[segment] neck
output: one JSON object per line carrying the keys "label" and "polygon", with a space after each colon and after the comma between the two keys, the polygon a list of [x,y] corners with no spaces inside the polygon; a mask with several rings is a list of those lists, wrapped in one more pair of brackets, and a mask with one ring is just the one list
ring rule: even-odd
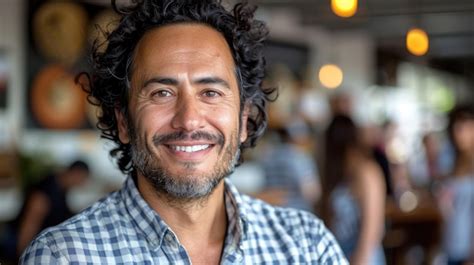
{"label": "neck", "polygon": [[137,186],[144,199],[160,216],[170,227],[177,236],[182,244],[189,250],[197,248],[199,245],[203,246],[207,243],[212,245],[219,244],[223,244],[225,238],[227,223],[226,212],[224,198],[224,184],[223,180],[206,199],[201,199],[179,203],[169,199],[169,197],[156,191],[143,176],[137,175]]}

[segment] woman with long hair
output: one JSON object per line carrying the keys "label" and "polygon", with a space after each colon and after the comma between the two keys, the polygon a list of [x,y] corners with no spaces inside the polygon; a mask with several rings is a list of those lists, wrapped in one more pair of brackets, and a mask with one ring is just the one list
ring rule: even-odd
{"label": "woman with long hair", "polygon": [[459,106],[452,111],[449,116],[448,134],[454,150],[454,163],[453,168],[449,176],[442,185],[437,195],[439,200],[440,208],[444,218],[443,235],[443,250],[447,257],[447,265],[454,265],[471,264],[474,260],[474,108],[471,106]]}
{"label": "woman with long hair", "polygon": [[366,152],[359,142],[358,130],[354,123],[348,116],[339,115],[334,117],[325,134],[325,153],[322,180],[323,191],[321,213],[323,218],[339,242],[344,252],[350,260],[350,264],[363,265],[375,264],[380,265],[386,263],[381,245],[384,227],[385,187],[383,175],[380,168],[370,156],[370,152]]}

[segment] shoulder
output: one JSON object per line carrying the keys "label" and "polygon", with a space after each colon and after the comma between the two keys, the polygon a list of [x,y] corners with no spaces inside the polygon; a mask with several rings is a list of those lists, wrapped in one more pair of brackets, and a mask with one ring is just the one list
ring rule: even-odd
{"label": "shoulder", "polygon": [[383,185],[383,175],[382,171],[380,167],[376,162],[371,159],[364,158],[360,158],[358,163],[353,168],[353,173],[355,182],[357,186],[378,186]]}
{"label": "shoulder", "polygon": [[55,264],[53,261],[59,262],[69,256],[68,251],[80,248],[84,248],[93,242],[95,237],[99,234],[104,237],[108,236],[109,228],[114,226],[121,221],[120,214],[118,192],[114,192],[73,217],[58,225],[47,229],[41,232],[30,244],[24,252],[21,258],[21,264]]}
{"label": "shoulder", "polygon": [[385,200],[386,193],[385,180],[381,169],[377,163],[371,159],[361,159],[360,165],[357,165],[352,173],[353,178],[350,185],[352,193],[355,197],[355,201],[361,206],[365,207],[367,209],[374,209],[374,204],[379,209]]}
{"label": "shoulder", "polygon": [[251,209],[248,214],[248,221],[251,227],[248,228],[248,233],[260,246],[271,245],[276,248],[280,247],[285,251],[294,251],[291,255],[295,262],[299,261],[304,263],[310,261],[322,264],[347,264],[344,256],[334,237],[321,220],[311,213],[306,211],[289,208],[285,208],[272,206],[264,202],[244,195],[243,202],[248,204]]}
{"label": "shoulder", "polygon": [[19,264],[33,265],[40,264],[65,264],[69,263],[66,257],[59,255],[59,253],[53,251],[48,243],[45,239],[39,238],[34,240],[30,245],[25,251],[21,257],[20,256]]}

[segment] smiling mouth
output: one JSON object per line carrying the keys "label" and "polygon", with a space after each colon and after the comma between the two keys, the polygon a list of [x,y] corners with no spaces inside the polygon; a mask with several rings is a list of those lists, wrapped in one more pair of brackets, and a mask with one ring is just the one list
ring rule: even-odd
{"label": "smiling mouth", "polygon": [[204,144],[202,145],[188,145],[184,146],[176,145],[167,145],[169,148],[175,151],[189,153],[197,152],[205,150],[211,147],[213,145],[208,144]]}

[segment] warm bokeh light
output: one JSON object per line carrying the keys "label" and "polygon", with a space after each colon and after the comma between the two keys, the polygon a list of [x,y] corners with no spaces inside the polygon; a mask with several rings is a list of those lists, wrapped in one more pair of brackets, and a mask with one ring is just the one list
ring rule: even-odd
{"label": "warm bokeh light", "polygon": [[331,0],[331,8],[334,13],[338,16],[343,17],[350,17],[354,15],[356,13],[358,4],[358,0]]}
{"label": "warm bokeh light", "polygon": [[410,191],[404,191],[400,197],[399,201],[399,205],[400,209],[404,212],[410,212],[414,210],[418,205],[418,198],[414,192]]}
{"label": "warm bokeh light", "polygon": [[423,30],[419,28],[414,28],[410,30],[409,30],[406,37],[406,46],[409,52],[417,56],[421,56],[426,54],[429,48],[429,39],[427,33]]}
{"label": "warm bokeh light", "polygon": [[332,89],[336,88],[341,85],[341,84],[343,80],[343,73],[341,69],[336,65],[332,64],[327,64],[323,66],[322,66],[319,71],[319,79],[322,85],[327,88]]}

